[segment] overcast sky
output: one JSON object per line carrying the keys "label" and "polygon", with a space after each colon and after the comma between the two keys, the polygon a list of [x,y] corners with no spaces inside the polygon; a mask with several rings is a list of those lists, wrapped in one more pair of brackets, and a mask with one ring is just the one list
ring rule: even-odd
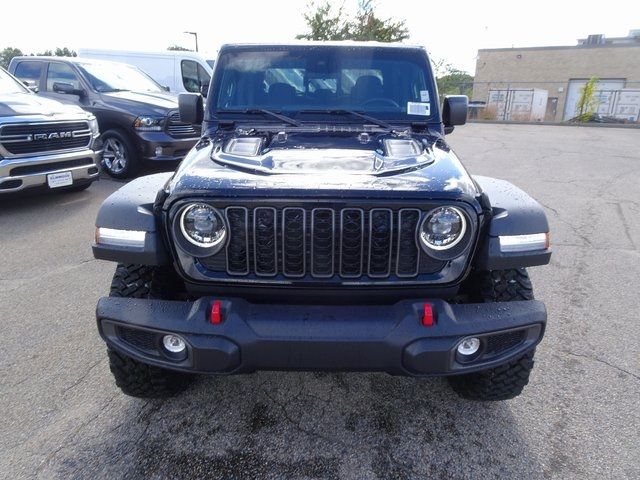
{"label": "overcast sky", "polygon": [[[28,53],[65,46],[76,50],[83,47],[137,50],[161,50],[175,43],[193,49],[193,38],[182,31],[198,31],[200,51],[212,57],[221,43],[274,41],[285,42],[306,31],[303,16],[307,4],[306,0],[296,1],[261,0],[203,1],[199,0],[152,2],[113,0],[102,1],[88,0],[74,4],[35,0],[28,1],[4,0],[0,5],[0,48],[14,46]],[[640,29],[640,1],[611,0],[595,3],[582,1],[542,0],[525,2],[513,1],[434,2],[427,0],[377,0],[380,16],[406,20],[411,36],[410,43],[425,45],[435,59],[443,58],[457,67],[474,73],[477,49],[518,46],[573,45],[577,39],[592,33],[603,33],[607,36],[626,36],[630,29]],[[358,0],[345,0],[346,8],[354,8]]]}

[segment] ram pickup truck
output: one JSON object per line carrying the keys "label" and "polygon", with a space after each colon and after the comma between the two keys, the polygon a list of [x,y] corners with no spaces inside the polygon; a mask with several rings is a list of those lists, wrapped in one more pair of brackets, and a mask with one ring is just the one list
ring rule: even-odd
{"label": "ram pickup truck", "polygon": [[99,160],[101,153],[98,125],[95,117],[76,106],[66,105],[56,101],[42,98],[34,94],[15,78],[0,67],[0,197],[9,193],[42,190],[84,190],[99,177]]}
{"label": "ram pickup truck", "polygon": [[532,371],[535,348],[543,338],[547,317],[544,303],[535,300],[526,268],[550,262],[549,225],[540,205],[520,189],[503,180],[469,175],[444,136],[466,121],[468,98],[450,95],[440,102],[426,49],[390,44],[347,42],[280,45],[228,45],[221,48],[205,106],[199,94],[180,95],[181,120],[203,126],[202,137],[175,173],[147,176],[131,182],[106,199],[97,216],[94,256],[118,263],[108,296],[98,300],[96,324],[105,343],[116,384],[127,394],[151,398],[182,392],[193,374],[229,375],[264,370],[378,371],[419,377],[446,376],[459,396],[477,400],[505,400],[520,394]]}
{"label": "ram pickup truck", "polygon": [[98,121],[104,146],[102,166],[106,173],[115,178],[127,178],[135,175],[145,166],[167,166],[173,169],[196,143],[200,134],[200,127],[182,122],[179,116],[177,96],[168,92],[144,72],[136,67],[122,63],[73,57],[54,57],[27,56],[12,58],[8,70],[21,80],[37,87],[39,96],[78,106],[94,114]]}

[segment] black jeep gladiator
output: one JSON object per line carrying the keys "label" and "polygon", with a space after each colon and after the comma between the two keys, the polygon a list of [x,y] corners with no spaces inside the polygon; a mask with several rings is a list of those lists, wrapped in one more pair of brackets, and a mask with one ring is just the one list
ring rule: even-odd
{"label": "black jeep gladiator", "polygon": [[183,391],[193,373],[234,374],[265,370],[381,371],[410,376],[447,376],[455,392],[468,399],[501,400],[517,396],[528,382],[536,347],[544,333],[547,315],[543,303],[535,300],[525,267],[547,264],[551,256],[545,211],[530,196],[504,180],[469,175],[443,136],[466,121],[467,97],[445,96],[441,107],[427,53],[423,48],[369,43],[311,43],[288,45],[226,45],[220,51],[205,109],[200,94],[181,94],[180,111],[183,121],[202,125],[202,137],[174,174],[158,174],[136,179],[107,198],[98,214],[94,256],[118,263],[109,296],[99,300],[97,311],[98,330],[107,344],[111,370],[119,387],[130,396],[158,397]]}

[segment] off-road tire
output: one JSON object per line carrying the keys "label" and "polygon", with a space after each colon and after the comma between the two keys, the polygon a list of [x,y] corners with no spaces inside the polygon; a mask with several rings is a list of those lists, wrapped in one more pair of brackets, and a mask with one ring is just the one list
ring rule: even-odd
{"label": "off-road tire", "polygon": [[189,386],[190,378],[187,374],[179,373],[142,363],[108,348],[109,365],[117,386],[127,395],[142,398],[164,398],[174,396],[182,392]]}
{"label": "off-road tire", "polygon": [[535,350],[531,350],[521,357],[503,365],[490,369],[468,374],[448,377],[449,382],[454,391],[462,398],[481,401],[496,401],[512,399],[520,394],[529,381],[529,376],[534,364],[534,356]]}
{"label": "off-road tire", "polygon": [[[448,377],[449,382],[455,392],[463,398],[471,400],[486,401],[495,401],[512,399],[520,394],[529,381],[529,376],[534,364],[535,349],[508,363],[493,368],[472,373]],[[529,300],[534,300],[532,284],[525,269],[498,270],[480,273],[479,282],[480,294],[483,301],[488,302],[503,302]]]}
{"label": "off-road tire", "polygon": [[[161,398],[173,396],[183,391],[188,387],[191,380],[190,375],[169,370],[139,362],[108,347],[107,351],[109,359],[110,369],[115,379],[117,386],[127,395],[143,398]],[[158,273],[155,267],[131,264],[118,264],[110,287],[110,296],[115,297],[138,298],[155,298],[154,278]]]}

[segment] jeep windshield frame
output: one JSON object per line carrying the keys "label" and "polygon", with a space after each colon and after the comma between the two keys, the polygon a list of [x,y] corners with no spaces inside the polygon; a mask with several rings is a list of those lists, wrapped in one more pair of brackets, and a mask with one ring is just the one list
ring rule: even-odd
{"label": "jeep windshield frame", "polygon": [[[342,45],[333,44],[265,45],[235,45],[222,47],[214,72],[205,121],[229,121],[247,123],[264,123],[266,119],[247,113],[253,111],[266,110],[287,116],[303,123],[362,124],[375,119],[379,124],[440,123],[439,103],[430,63],[426,51],[420,47],[359,45],[346,43]],[[356,112],[362,115],[335,115],[339,112]],[[278,118],[272,117],[271,122],[278,122]]]}

